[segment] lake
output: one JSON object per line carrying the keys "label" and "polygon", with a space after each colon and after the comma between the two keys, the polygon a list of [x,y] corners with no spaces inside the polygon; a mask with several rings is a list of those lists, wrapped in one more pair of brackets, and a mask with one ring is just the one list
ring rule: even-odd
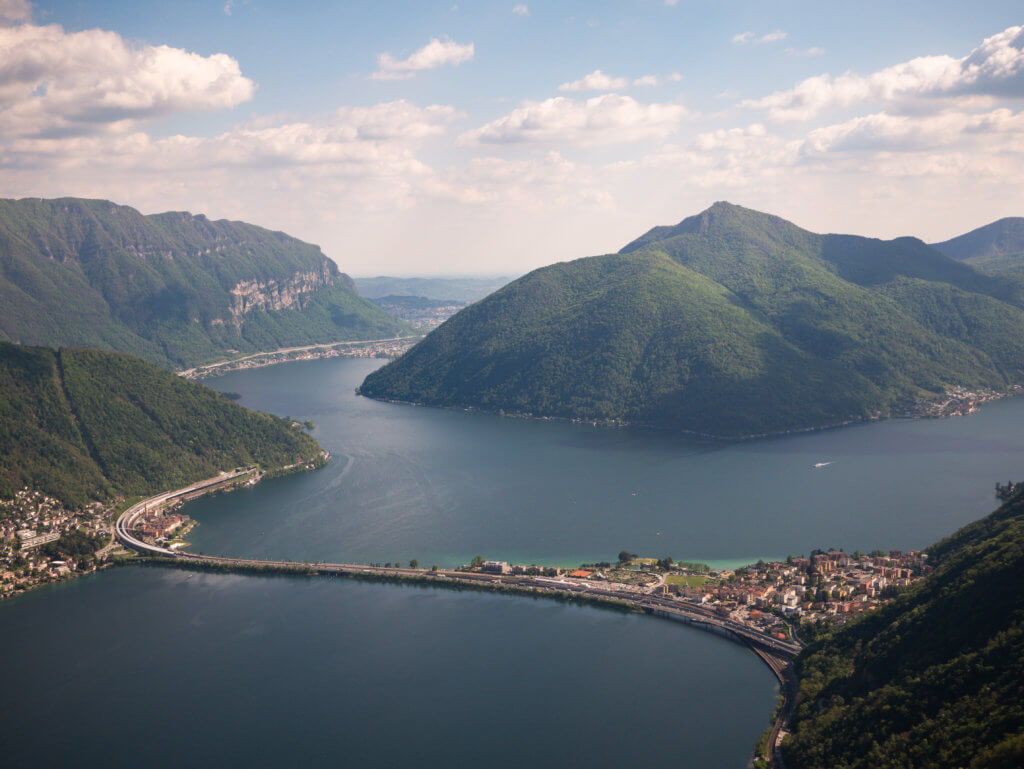
{"label": "lake", "polygon": [[226,375],[207,382],[220,390],[240,392],[244,406],[316,421],[315,437],[335,458],[318,472],[272,481],[239,493],[197,501],[185,509],[201,523],[191,538],[196,552],[296,560],[408,562],[455,567],[476,555],[513,562],[573,565],[586,561],[611,560],[621,551],[733,565],[826,547],[904,549],[921,548],[995,508],[994,482],[1020,478],[1024,467],[1024,397],[990,404],[973,415],[943,420],[897,420],[763,440],[728,444],[638,430],[623,430],[382,403],[353,395],[356,387],[381,361],[335,359],[284,365]]}
{"label": "lake", "polygon": [[[161,568],[125,568],[42,589],[0,605],[0,654],[6,663],[0,734],[4,765],[299,766],[538,766],[743,768],[772,711],[777,686],[769,670],[747,650],[724,639],[667,621],[527,598],[329,579],[199,574]],[[327,468],[187,505],[200,524],[191,537],[196,551],[243,556],[342,561],[406,561],[452,566],[478,555],[516,562],[569,564],[615,557],[619,550],[730,564],[829,547],[906,549],[924,546],[994,508],[994,482],[1020,478],[1024,447],[1024,399],[996,402],[972,416],[940,421],[896,421],[727,445],[680,436],[385,404],[354,396],[354,389],[380,361],[326,359],[231,374],[207,382],[220,390],[241,392],[243,405],[316,422],[315,436],[334,456]]]}

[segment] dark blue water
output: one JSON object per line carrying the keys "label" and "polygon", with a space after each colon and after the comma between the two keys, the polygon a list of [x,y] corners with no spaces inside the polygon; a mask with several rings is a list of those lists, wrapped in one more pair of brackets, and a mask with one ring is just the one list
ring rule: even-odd
{"label": "dark blue water", "polygon": [[[768,670],[746,650],[714,635],[650,618],[503,596],[319,579],[209,575],[131,567],[52,587],[0,605],[0,659],[5,660],[0,715],[0,766],[422,767],[743,767],[771,712],[777,687]],[[352,391],[377,362],[334,360],[274,367],[210,380],[219,389],[242,392],[245,405],[318,422],[315,435],[336,457],[327,468],[191,504],[187,510],[202,523],[192,537],[197,551],[304,559],[457,564],[477,554],[508,560],[569,563],[614,557],[620,549],[733,563],[827,546],[905,548],[924,546],[994,508],[994,481],[1021,478],[1024,456],[1024,399],[997,403],[970,417],[939,421],[891,422],[730,446],[640,431],[620,431],[383,404],[356,397]]]}
{"label": "dark blue water", "polygon": [[509,767],[675,767],[743,769],[772,711],[776,688],[769,669],[744,648],[713,635],[651,618],[535,600],[429,588],[400,587],[323,579],[211,575],[132,567],[42,590],[0,606],[0,659],[4,659],[4,695],[0,700],[0,765],[12,767]]}
{"label": "dark blue water", "polygon": [[236,373],[208,381],[213,387],[242,393],[244,405],[317,422],[315,437],[334,454],[334,461],[322,471],[266,483],[247,491],[196,502],[187,510],[202,523],[192,537],[197,551],[259,557],[346,561],[408,561],[453,566],[480,555],[508,561],[569,564],[613,558],[620,550],[718,562],[746,562],[824,547],[907,549],[925,546],[995,508],[994,483],[1024,475],[1024,398],[994,403],[971,416],[942,420],[894,421],[738,444],[718,444],[685,437],[386,404],[355,396],[353,390],[379,360],[326,360]]}

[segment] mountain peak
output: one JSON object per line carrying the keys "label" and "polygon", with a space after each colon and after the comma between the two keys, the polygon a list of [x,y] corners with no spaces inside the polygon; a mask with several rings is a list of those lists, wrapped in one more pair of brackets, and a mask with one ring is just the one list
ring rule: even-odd
{"label": "mountain peak", "polygon": [[780,217],[741,206],[725,201],[717,201],[698,214],[686,218],[674,226],[657,226],[621,249],[619,253],[630,253],[655,242],[662,241],[681,235],[701,235],[721,229],[738,227],[767,234],[784,230],[793,231],[801,231],[797,226]]}

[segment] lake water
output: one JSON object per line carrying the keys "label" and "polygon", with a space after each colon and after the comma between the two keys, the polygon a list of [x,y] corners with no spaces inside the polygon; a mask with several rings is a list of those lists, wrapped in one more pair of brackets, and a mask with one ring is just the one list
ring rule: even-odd
{"label": "lake water", "polygon": [[[195,574],[167,569],[130,567],[44,589],[0,605],[0,659],[5,660],[5,695],[0,706],[0,760],[7,766],[343,766],[645,767],[742,768],[770,716],[777,687],[769,671],[748,651],[721,638],[666,621],[522,598],[324,579]],[[186,510],[201,522],[192,537],[197,552],[312,560],[409,561],[455,565],[478,554],[513,561],[568,564],[615,557],[620,549],[723,563],[782,556],[821,546],[908,548],[924,546],[994,508],[994,481],[1021,478],[1024,463],[1024,400],[997,402],[973,416],[942,421],[891,422],[733,445],[659,434],[389,405],[355,397],[353,390],[378,361],[328,360],[235,373],[208,383],[241,394],[247,406],[316,421],[315,436],[335,457],[326,468],[190,504]]]}
{"label": "lake water", "polygon": [[216,388],[241,393],[243,405],[316,422],[315,436],[335,457],[324,470],[269,482],[242,492],[198,501],[186,510],[201,522],[192,537],[195,551],[254,557],[355,562],[419,560],[420,564],[459,565],[477,554],[501,560],[571,565],[594,560],[613,560],[620,550],[719,563],[742,563],[825,547],[906,549],[923,547],[995,508],[994,484],[1024,475],[1024,398],[993,403],[971,416],[942,420],[901,420],[736,444],[713,443],[687,437],[386,404],[355,396],[353,390],[380,361],[338,359],[285,365],[231,374],[207,382]]}
{"label": "lake water", "polygon": [[730,641],[667,621],[533,599],[337,580],[197,574],[167,569],[133,568],[108,572],[29,594],[0,607],[0,659],[4,659],[4,695],[0,700],[0,765],[11,767],[402,767],[676,767],[742,769],[770,716],[777,691],[771,672],[751,653]]}

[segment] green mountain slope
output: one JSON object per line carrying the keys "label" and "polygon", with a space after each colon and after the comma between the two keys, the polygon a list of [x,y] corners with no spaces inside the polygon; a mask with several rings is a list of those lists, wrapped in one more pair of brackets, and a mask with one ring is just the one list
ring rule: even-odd
{"label": "green mountain slope", "polygon": [[226,357],[230,351],[250,352],[315,343],[394,336],[408,327],[358,296],[350,279],[315,246],[251,225],[177,213],[144,216],[133,209],[104,201],[68,198],[56,200],[0,200],[0,338],[20,343],[52,346],[83,345],[126,352],[166,366],[185,367]]}
{"label": "green mountain slope", "polygon": [[190,382],[154,365],[129,356],[90,349],[27,347],[0,342],[0,498],[9,498],[23,486],[41,490],[74,507],[115,494],[141,494],[182,486],[232,467],[253,463],[274,467],[317,458],[320,449],[314,440],[281,418],[245,409],[205,386]]}
{"label": "green mountain slope", "polygon": [[981,270],[997,274],[1024,275],[1024,217],[1011,217],[1002,219],[941,243],[933,244],[935,249],[952,258],[969,264]]}
{"label": "green mountain slope", "polygon": [[782,748],[789,769],[890,769],[1016,768],[1024,765],[1024,576],[1024,498],[1019,495],[993,514],[930,548],[935,571],[895,601],[829,633],[809,646],[798,660],[800,694],[792,732]]}
{"label": "green mountain slope", "polygon": [[359,391],[376,398],[530,413],[540,416],[629,421],[732,437],[814,427],[903,412],[914,399],[932,399],[950,386],[1003,389],[1024,379],[1024,292],[1018,284],[977,272],[908,237],[891,241],[809,233],[779,218],[722,203],[673,227],[656,228],[615,254],[564,262],[534,271],[454,316],[401,358],[368,376]]}

